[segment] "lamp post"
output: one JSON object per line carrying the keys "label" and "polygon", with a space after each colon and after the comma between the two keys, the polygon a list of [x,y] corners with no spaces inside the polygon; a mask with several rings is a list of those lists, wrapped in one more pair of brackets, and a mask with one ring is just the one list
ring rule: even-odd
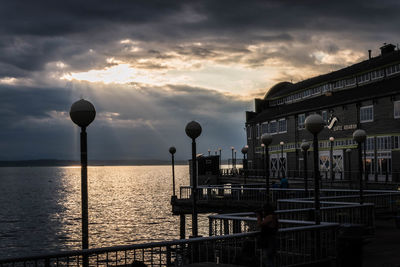
{"label": "lamp post", "polygon": [[272,137],[270,134],[266,133],[261,136],[261,141],[262,143],[265,147],[266,155],[264,172],[266,184],[266,197],[268,204],[269,202],[269,195],[270,191],[269,182],[270,175],[269,166],[269,146],[272,142]]}
{"label": "lamp post", "polygon": [[319,182],[320,178],[319,167],[319,163],[318,140],[318,134],[323,130],[325,123],[323,119],[320,115],[316,114],[312,114],[305,119],[305,127],[309,132],[313,134],[313,146],[314,154],[313,158],[314,164],[314,185],[315,219],[315,223],[320,225],[320,201]]}
{"label": "lamp post", "polygon": [[195,122],[196,121],[192,121],[187,124],[185,129],[186,135],[192,139],[192,206],[193,204],[192,211],[192,237],[198,237],[197,211],[196,201],[197,197],[197,172],[196,147],[196,143],[195,139],[201,135],[202,129],[199,123]]}
{"label": "lamp post", "polygon": [[235,148],[234,153],[234,167],[236,170],[236,157],[237,159],[236,154],[237,152]]}
{"label": "lamp post", "polygon": [[175,197],[176,196],[175,191],[175,179],[174,162],[174,155],[176,152],[176,148],[174,147],[170,147],[169,150],[170,155],[171,153],[172,170],[173,186],[173,197]]}
{"label": "lamp post", "polygon": [[233,168],[234,164],[233,165],[234,157],[234,148],[232,145],[231,149],[232,153],[232,171],[234,167]]}
{"label": "lamp post", "polygon": [[359,174],[359,179],[360,199],[360,204],[363,204],[363,185],[362,176],[363,172],[362,153],[362,143],[365,142],[366,138],[366,133],[364,130],[360,129],[357,130],[353,132],[353,140],[357,142],[358,146],[358,154]]}
{"label": "lamp post", "polygon": [[[95,119],[96,113],[94,106],[88,101],[82,99],[74,103],[73,103],[70,109],[70,116],[71,120],[81,128],[80,138],[81,168],[81,201],[82,223],[82,249],[88,249],[89,247],[88,215],[88,199],[87,176],[87,136],[86,129],[89,124]],[[83,262],[84,266],[88,266],[88,258],[86,257]]]}
{"label": "lamp post", "polygon": [[330,143],[330,173],[331,179],[333,182],[334,178],[333,163],[333,146],[335,138],[334,137],[330,137],[329,139]]}
{"label": "lamp post", "polygon": [[211,151],[212,150],[208,149],[208,156],[210,156]]}
{"label": "lamp post", "polygon": [[282,178],[285,177],[283,168],[282,167],[284,159],[283,158],[283,150],[284,142],[282,141],[280,142],[281,152],[281,157],[279,161],[279,167],[278,178],[280,178],[279,172],[280,173],[281,171]]}
{"label": "lamp post", "polygon": [[248,151],[248,147],[247,145],[245,146],[241,149],[241,151],[243,155],[243,162],[242,166],[243,164],[244,176],[244,184],[246,184],[247,176],[247,164],[246,155]]}
{"label": "lamp post", "polygon": [[[261,167],[262,165],[263,174],[265,177],[265,167],[266,169],[265,160],[265,146],[262,142],[261,146],[262,150],[262,162]],[[267,189],[267,186],[266,187]]]}
{"label": "lamp post", "polygon": [[220,148],[218,148],[219,154],[219,164],[221,166],[219,166],[221,170],[222,156],[222,149]]}
{"label": "lamp post", "polygon": [[303,156],[304,170],[304,184],[306,197],[308,197],[308,181],[307,164],[307,152],[310,147],[309,143],[304,140],[303,141],[301,145],[301,148],[303,152]]}
{"label": "lamp post", "polygon": [[345,150],[345,151],[347,155],[348,161],[348,179],[351,180],[351,157],[350,159],[351,153],[351,149],[349,148]]}

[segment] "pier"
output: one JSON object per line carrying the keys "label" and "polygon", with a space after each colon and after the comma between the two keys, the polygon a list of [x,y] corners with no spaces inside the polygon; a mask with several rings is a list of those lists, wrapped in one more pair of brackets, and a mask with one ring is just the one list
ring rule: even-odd
{"label": "pier", "polygon": [[[368,251],[377,257],[382,257],[382,249],[377,249],[375,242],[384,248],[387,240],[396,240],[387,232],[395,227],[391,216],[400,208],[400,192],[395,190],[365,190],[364,203],[359,203],[359,191],[352,189],[321,189],[321,222],[319,226],[314,223],[313,189],[306,192],[300,188],[285,189],[273,188],[270,192],[270,198],[277,204],[280,229],[278,233],[278,251],[276,260],[280,266],[358,266],[349,264],[362,261],[362,250]],[[252,209],[260,206],[266,199],[265,189],[260,186],[239,184],[231,185],[200,186],[197,196],[198,212],[216,212],[223,210],[224,214],[209,215],[209,236],[161,242],[80,250],[29,257],[24,257],[0,260],[0,266],[82,266],[82,260],[87,258],[90,266],[129,266],[134,261],[140,261],[149,266],[212,266],[216,264],[223,266],[259,266],[261,259],[261,251],[257,245],[258,232],[255,215]],[[179,188],[179,196],[171,198],[174,214],[184,217],[191,212],[191,188],[187,186]],[[238,211],[247,209],[246,213]],[[399,236],[398,230],[394,235]],[[388,263],[391,259],[385,259]]]}

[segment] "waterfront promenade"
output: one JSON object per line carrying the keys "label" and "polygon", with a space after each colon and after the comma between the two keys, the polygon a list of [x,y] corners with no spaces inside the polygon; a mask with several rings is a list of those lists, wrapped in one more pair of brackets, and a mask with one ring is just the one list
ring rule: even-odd
{"label": "waterfront promenade", "polygon": [[[397,240],[400,240],[399,230],[394,227],[393,213],[389,213],[400,198],[400,191],[387,191],[365,190],[365,204],[358,203],[358,191],[347,189],[322,189],[321,194],[321,225],[317,226],[312,220],[313,210],[312,189],[306,195],[302,188],[295,189],[272,189],[270,197],[276,201],[279,209],[277,212],[280,220],[278,260],[281,266],[344,266],[335,265],[340,256],[337,250],[342,243],[339,237],[340,230],[343,224],[363,224],[369,231],[364,248],[364,256],[365,266],[375,266],[396,267]],[[161,242],[63,252],[34,257],[18,258],[0,261],[1,266],[23,266],[33,264],[40,266],[50,266],[59,262],[60,266],[76,264],[80,266],[83,257],[88,256],[93,266],[128,266],[131,261],[143,261],[149,266],[205,266],[212,266],[211,263],[229,266],[255,266],[239,261],[244,258],[247,263],[260,258],[256,240],[258,234],[256,231],[254,213],[251,211],[246,213],[217,215],[209,216],[209,236]],[[265,188],[245,185],[216,185],[214,186],[201,187],[202,193],[198,195],[198,200],[227,201],[234,199],[246,202],[254,198],[260,204],[265,201]],[[179,191],[178,200],[186,201],[191,198],[189,188],[182,186]],[[387,265],[379,265],[383,258]],[[245,254],[250,252],[252,256],[245,258]],[[377,215],[378,223],[376,224],[375,215]],[[353,250],[350,255],[356,254]]]}
{"label": "waterfront promenade", "polygon": [[375,235],[365,244],[363,254],[363,267],[400,267],[400,255],[399,251],[400,247],[400,229],[395,228],[394,220],[389,217],[384,218],[378,218],[376,221]]}

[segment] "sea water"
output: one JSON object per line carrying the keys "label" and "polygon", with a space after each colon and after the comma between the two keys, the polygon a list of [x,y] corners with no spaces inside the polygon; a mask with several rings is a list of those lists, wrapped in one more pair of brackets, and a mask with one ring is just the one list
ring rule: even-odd
{"label": "sea water", "polygon": [[[24,256],[69,250],[81,248],[81,184],[80,167],[8,167],[0,169],[0,258],[15,256]],[[179,216],[173,216],[170,202],[172,193],[172,175],[171,166],[101,166],[88,168],[89,237],[89,247],[92,248],[179,239]],[[188,166],[176,166],[176,193],[179,197],[179,186],[189,184]],[[199,233],[207,236],[207,216],[202,214],[199,218]],[[191,216],[188,214],[186,232],[190,235]]]}

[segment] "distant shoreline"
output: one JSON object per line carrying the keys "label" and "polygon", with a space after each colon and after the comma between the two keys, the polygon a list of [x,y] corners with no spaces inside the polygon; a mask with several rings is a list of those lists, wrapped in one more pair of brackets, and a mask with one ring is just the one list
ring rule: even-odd
{"label": "distant shoreline", "polygon": [[[0,161],[0,167],[58,167],[79,166],[81,161],[75,160],[62,160],[46,159],[41,160],[30,160],[8,161]],[[171,161],[161,160],[89,160],[87,165],[92,167],[97,166],[144,166],[167,165],[171,165]],[[175,161],[175,165],[188,165],[188,161]]]}

